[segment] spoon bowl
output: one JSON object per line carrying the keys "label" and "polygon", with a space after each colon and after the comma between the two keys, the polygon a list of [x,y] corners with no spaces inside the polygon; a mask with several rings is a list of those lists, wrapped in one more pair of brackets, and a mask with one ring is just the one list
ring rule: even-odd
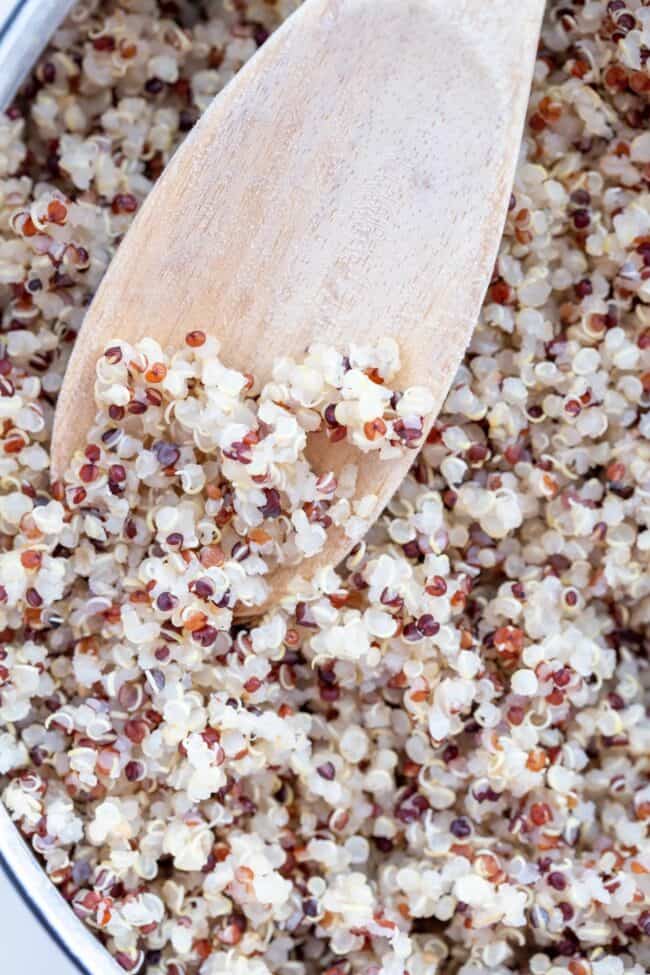
{"label": "spoon bowl", "polygon": [[[214,101],[169,164],[126,235],[87,314],[68,367],[56,411],[52,462],[55,475],[63,474],[75,450],[83,446],[94,415],[94,364],[112,339],[156,338],[168,352],[181,347],[187,331],[199,329],[219,337],[223,361],[266,382],[278,355],[302,353],[315,339],[339,347],[392,335],[399,344],[402,362],[397,386],[427,386],[435,396],[429,427],[442,405],[469,340],[493,270],[514,175],[544,5],[543,0],[458,0],[452,6],[442,0],[306,0]],[[358,463],[358,496],[374,495],[376,518],[407,472],[413,453],[388,463],[318,437],[311,448],[311,460],[318,473]],[[310,561],[308,571],[339,561],[353,545],[341,531],[330,533],[324,551]],[[272,599],[283,595],[298,569],[278,568],[271,579]]]}

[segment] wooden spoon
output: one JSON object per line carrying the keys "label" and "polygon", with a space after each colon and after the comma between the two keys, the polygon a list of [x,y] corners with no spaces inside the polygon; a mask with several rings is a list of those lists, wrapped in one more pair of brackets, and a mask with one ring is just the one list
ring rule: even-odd
{"label": "wooden spoon", "polygon": [[[435,393],[434,419],[443,402],[470,337],[493,270],[512,185],[545,0],[305,0],[215,100],[172,159],[118,249],[84,321],[67,370],[55,417],[52,464],[55,474],[63,473],[75,449],[83,447],[94,413],[93,392],[95,361],[114,337],[132,342],[151,335],[170,351],[180,347],[188,330],[200,329],[218,336],[225,363],[267,380],[275,357],[301,354],[314,339],[342,347],[351,341],[367,344],[388,333],[398,339],[403,363],[399,385],[426,385]],[[359,464],[358,495],[376,494],[375,518],[406,474],[414,454],[388,462],[319,439],[310,456],[319,473],[352,461]],[[325,547],[302,571],[339,561],[351,547],[348,538],[334,532]],[[276,570],[272,582],[274,598],[285,593],[296,568]]]}

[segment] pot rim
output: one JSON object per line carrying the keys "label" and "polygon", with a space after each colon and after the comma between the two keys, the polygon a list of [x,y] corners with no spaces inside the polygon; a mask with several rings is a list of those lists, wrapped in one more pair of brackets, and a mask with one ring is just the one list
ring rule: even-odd
{"label": "pot rim", "polygon": [[35,917],[68,959],[82,975],[125,975],[124,971],[113,959],[88,927],[80,920],[49,878],[13,822],[4,805],[0,800],[0,866],[14,888]]}
{"label": "pot rim", "polygon": [[0,113],[10,104],[21,85],[53,34],[72,7],[75,0],[8,0],[5,5],[0,1]]}

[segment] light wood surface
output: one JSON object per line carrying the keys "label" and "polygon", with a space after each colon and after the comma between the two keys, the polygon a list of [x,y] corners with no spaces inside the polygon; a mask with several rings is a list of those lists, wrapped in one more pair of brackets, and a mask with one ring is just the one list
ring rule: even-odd
{"label": "light wood surface", "polygon": [[[315,338],[340,346],[391,334],[399,341],[403,364],[399,385],[426,385],[434,391],[438,413],[471,335],[493,269],[515,170],[544,3],[538,0],[307,0],[219,95],[171,161],[123,241],[88,312],[67,371],[56,414],[52,469],[61,474],[75,449],[83,445],[93,414],[94,365],[110,339],[155,336],[170,350],[179,348],[187,331],[199,328],[218,335],[226,363],[266,379],[278,354],[300,355]],[[404,476],[414,455],[386,463],[350,450],[360,467],[359,495],[377,494],[377,516]],[[350,460],[350,451],[321,441],[312,447],[312,461],[319,470],[336,469]],[[341,558],[349,546],[339,534],[304,570]],[[283,593],[294,570],[275,574],[276,595]]]}

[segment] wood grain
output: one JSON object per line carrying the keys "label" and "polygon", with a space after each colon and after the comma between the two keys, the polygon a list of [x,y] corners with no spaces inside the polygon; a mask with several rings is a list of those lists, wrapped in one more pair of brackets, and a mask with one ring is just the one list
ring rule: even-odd
{"label": "wood grain", "polygon": [[[468,342],[494,266],[518,154],[544,1],[534,0],[307,0],[220,94],[174,156],[125,237],[91,305],[73,351],[58,404],[53,441],[53,470],[60,474],[84,439],[93,415],[94,365],[110,339],[156,336],[169,351],[181,346],[186,331],[198,328],[218,335],[226,363],[266,379],[278,354],[300,355],[314,338],[341,346],[351,341],[370,343],[379,335],[392,334],[400,344],[403,361],[400,385],[424,384],[433,390],[438,413]],[[378,495],[377,515],[397,487],[413,458],[388,463],[354,453],[360,464],[359,491]],[[333,451],[321,442],[311,453],[318,469],[337,469],[351,458],[338,445]],[[346,540],[338,536],[310,566],[338,560],[346,551]],[[283,592],[292,573],[276,573],[276,593]]]}

